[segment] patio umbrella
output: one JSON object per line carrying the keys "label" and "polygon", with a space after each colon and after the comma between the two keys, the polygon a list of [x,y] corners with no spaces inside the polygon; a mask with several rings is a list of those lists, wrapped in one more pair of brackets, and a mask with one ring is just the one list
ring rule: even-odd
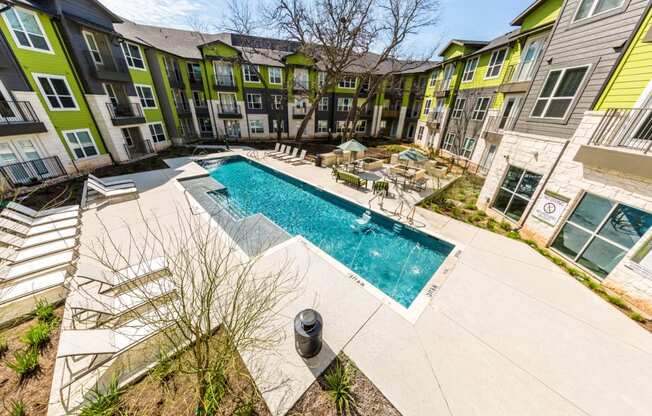
{"label": "patio umbrella", "polygon": [[354,139],[353,139],[339,145],[338,148],[344,151],[350,151],[352,154],[354,160],[355,158],[355,154],[359,152],[362,152],[368,148]]}
{"label": "patio umbrella", "polygon": [[399,160],[405,160],[409,163],[410,161],[417,162],[422,162],[428,160],[428,157],[423,154],[415,149],[411,148],[409,149],[399,153],[399,157],[398,155]]}

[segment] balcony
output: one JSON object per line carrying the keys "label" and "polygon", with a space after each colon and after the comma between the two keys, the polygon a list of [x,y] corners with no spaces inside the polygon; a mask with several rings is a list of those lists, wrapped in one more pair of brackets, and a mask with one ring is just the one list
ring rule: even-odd
{"label": "balcony", "polygon": [[652,172],[650,168],[652,152],[652,108],[640,108],[638,109],[609,109],[601,118],[596,129],[590,139],[587,145],[581,146],[573,160],[602,169],[616,171],[635,176],[652,179]]}
{"label": "balcony", "polygon": [[391,108],[383,108],[382,113],[382,118],[398,118],[400,115],[400,111],[399,109]]}
{"label": "balcony", "polygon": [[169,83],[171,88],[180,89],[184,89],[185,87],[182,76],[178,70],[174,70],[171,74],[168,74],[168,81]]}
{"label": "balcony", "polygon": [[114,126],[122,126],[138,124],[144,124],[146,121],[142,108],[139,103],[119,104],[116,105],[110,102],[106,103],[112,122]]}
{"label": "balcony", "polygon": [[238,90],[237,89],[234,79],[232,75],[215,75],[215,88],[219,91],[229,91],[233,92]]}
{"label": "balcony", "polygon": [[6,182],[10,185],[15,188],[22,186],[33,186],[48,180],[67,175],[67,173],[58,156],[35,159],[23,162],[18,162],[0,166],[0,173]]}
{"label": "balcony", "polygon": [[203,81],[201,77],[196,77],[193,73],[189,73],[189,83],[192,89],[203,89]]}
{"label": "balcony", "polygon": [[239,106],[235,104],[220,104],[218,110],[218,117],[223,118],[242,118],[242,115]]}
{"label": "balcony", "polygon": [[306,115],[308,113],[308,109],[304,107],[293,107],[293,110],[292,115],[293,119],[303,119]]}
{"label": "balcony", "polygon": [[443,98],[448,96],[450,92],[451,88],[452,79],[447,79],[445,80],[440,80],[436,82],[435,87],[435,97],[439,98]]}
{"label": "balcony", "polygon": [[192,116],[192,113],[189,105],[187,102],[183,102],[176,106],[177,115],[180,117],[187,118]]}
{"label": "balcony", "polygon": [[501,116],[495,115],[493,116],[488,116],[485,124],[484,129],[485,139],[489,140],[494,139],[500,139],[502,136],[505,130],[509,130],[513,128],[516,121],[516,117],[512,115],[513,116],[507,116],[503,115]]}
{"label": "balcony", "polygon": [[520,64],[513,64],[508,67],[502,84],[499,86],[498,91],[504,93],[523,93],[527,92],[529,88],[535,72],[531,69],[535,67],[531,64],[528,68]]}
{"label": "balcony", "polygon": [[92,75],[97,79],[106,81],[125,82],[130,82],[131,78],[128,67],[123,57],[115,57],[109,53],[100,53],[102,64],[96,63],[90,51],[85,51],[85,55]]}
{"label": "balcony", "polygon": [[426,123],[430,126],[434,128],[439,128],[441,125],[442,120],[443,116],[442,112],[436,111],[432,111],[427,115],[427,119]]}
{"label": "balcony", "polygon": [[397,99],[402,98],[403,92],[402,88],[400,87],[390,86],[385,90],[384,95],[386,97],[391,99],[393,98]]}
{"label": "balcony", "polygon": [[358,109],[358,114],[361,119],[368,119],[373,117],[373,109],[371,108],[364,107]]}
{"label": "balcony", "polygon": [[198,117],[208,117],[209,115],[209,111],[208,106],[204,103],[204,104],[195,106],[195,112]]}
{"label": "balcony", "polygon": [[39,119],[29,102],[15,101],[0,101],[0,136],[8,136],[39,133],[46,132],[47,128]]}

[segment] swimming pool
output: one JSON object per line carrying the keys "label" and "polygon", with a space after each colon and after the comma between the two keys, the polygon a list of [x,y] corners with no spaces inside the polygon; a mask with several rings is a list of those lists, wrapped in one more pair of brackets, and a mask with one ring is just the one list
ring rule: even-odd
{"label": "swimming pool", "polygon": [[243,157],[235,156],[211,162],[210,168],[211,176],[227,188],[221,192],[219,202],[230,204],[229,209],[242,215],[263,214],[291,235],[301,235],[403,306],[408,308],[454,248],[454,246],[378,214],[369,212],[365,208]]}

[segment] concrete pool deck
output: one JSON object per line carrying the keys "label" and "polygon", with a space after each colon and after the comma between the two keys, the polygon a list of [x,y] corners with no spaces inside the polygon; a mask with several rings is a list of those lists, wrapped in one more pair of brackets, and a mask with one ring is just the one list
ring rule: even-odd
{"label": "concrete pool deck", "polygon": [[[648,415],[652,410],[652,397],[649,393],[652,376],[652,335],[524,244],[419,208],[415,209],[415,227],[464,247],[460,255],[422,313],[412,322],[364,289],[310,244],[295,237],[263,254],[258,267],[273,267],[280,251],[294,260],[305,277],[293,300],[278,307],[278,318],[286,321],[284,341],[263,354],[242,354],[273,414],[284,415],[336,353],[344,351],[403,415]],[[172,169],[129,175],[136,178],[140,194],[138,203],[163,220],[174,215],[170,203],[183,204],[187,200],[176,179],[206,174],[186,157],[166,161]],[[334,182],[328,170],[309,165],[293,166],[263,156],[263,152],[238,150],[209,157],[240,154],[367,206],[374,195]],[[297,312],[307,306],[315,306],[325,317],[325,349],[312,363],[301,360],[294,351],[291,322]],[[132,201],[96,212],[108,225],[134,221]],[[82,239],[98,233],[98,223],[84,215]],[[385,199],[385,213],[395,210],[400,200]],[[417,202],[420,195],[405,194],[409,204]],[[376,199],[370,207],[380,210]]]}

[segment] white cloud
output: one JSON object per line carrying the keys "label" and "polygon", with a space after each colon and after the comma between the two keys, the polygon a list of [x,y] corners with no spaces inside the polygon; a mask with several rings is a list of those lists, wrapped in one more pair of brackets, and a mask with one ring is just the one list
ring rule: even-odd
{"label": "white cloud", "polygon": [[193,19],[206,17],[207,5],[202,2],[195,0],[99,0],[109,9],[120,16],[138,23],[180,28],[189,28]]}

